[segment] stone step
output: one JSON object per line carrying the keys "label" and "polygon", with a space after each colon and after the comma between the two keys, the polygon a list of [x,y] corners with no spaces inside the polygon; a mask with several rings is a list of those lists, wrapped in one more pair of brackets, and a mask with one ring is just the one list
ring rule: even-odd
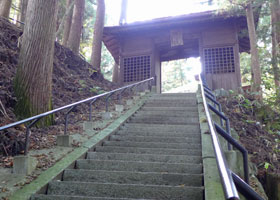
{"label": "stone step", "polygon": [[182,137],[195,138],[199,137],[200,138],[201,136],[199,132],[164,132],[157,132],[149,131],[143,132],[139,131],[127,130],[121,130],[115,133],[116,136],[134,136],[151,137],[162,137],[160,138],[167,137],[173,137],[171,138]]}
{"label": "stone step", "polygon": [[[125,198],[120,198],[102,197],[91,197],[79,196],[75,196],[57,195],[52,195],[36,194],[37,195],[33,195],[30,200],[139,200],[139,199]],[[150,199],[141,199],[142,200],[152,200]]]}
{"label": "stone step", "polygon": [[158,103],[163,104],[175,104],[186,105],[184,104],[196,105],[196,100],[195,98],[191,99],[183,98],[167,98],[169,99],[164,98],[160,98],[156,99],[154,98],[150,98],[146,100],[145,105],[148,104]]}
{"label": "stone step", "polygon": [[48,194],[53,195],[69,195],[86,196],[90,197],[94,196],[99,197],[129,198],[144,198],[153,199],[164,200],[193,199],[203,199],[203,187],[193,187],[171,186],[153,186],[139,185],[111,184],[93,183],[81,182],[51,181],[48,186]]}
{"label": "stone step", "polygon": [[158,148],[143,148],[127,147],[109,146],[98,146],[94,148],[96,152],[100,152],[119,153],[134,153],[153,154],[172,155],[178,155],[201,156],[201,149],[184,149]]}
{"label": "stone step", "polygon": [[196,93],[163,93],[159,94],[153,94],[152,97],[164,98],[165,97],[191,97],[196,98]]}
{"label": "stone step", "polygon": [[64,171],[63,177],[63,181],[70,181],[91,182],[106,183],[129,184],[155,185],[167,185],[176,186],[180,185],[189,186],[202,186],[202,175],[196,174],[187,174],[165,173],[161,173],[139,172],[130,172],[114,171],[92,170],[84,170],[72,169],[68,169]]}
{"label": "stone step", "polygon": [[169,155],[149,154],[142,154],[122,153],[114,153],[94,152],[88,152],[87,157],[87,159],[106,160],[112,160],[131,161],[152,162],[174,163],[186,163],[199,164],[203,161],[202,160],[201,156],[195,156],[175,155]]}
{"label": "stone step", "polygon": [[202,165],[200,164],[172,163],[152,162],[144,162],[122,161],[100,160],[81,159],[76,161],[76,169],[99,170],[121,171],[143,172],[147,172],[174,173],[202,174]]}
{"label": "stone step", "polygon": [[144,116],[148,118],[151,117],[160,117],[164,116],[173,117],[183,117],[185,118],[190,117],[188,118],[194,117],[198,118],[198,112],[196,111],[191,112],[181,111],[174,111],[170,112],[170,110],[166,111],[139,111],[133,116],[141,117],[139,116]]}
{"label": "stone step", "polygon": [[179,149],[201,149],[201,144],[195,143],[174,143],[148,142],[136,142],[118,141],[105,141],[103,144],[103,146],[116,146],[131,147],[150,148],[162,148]]}
{"label": "stone step", "polygon": [[148,117],[148,118],[144,116],[140,117],[136,116],[138,117],[135,117],[131,118],[129,122],[134,123],[138,123],[155,124],[199,124],[199,120],[197,116],[197,118],[187,118],[175,117],[171,117],[163,116],[159,118],[160,117],[151,118],[153,117]]}
{"label": "stone step", "polygon": [[163,102],[160,101],[156,102],[148,102],[144,104],[144,107],[197,107],[197,102],[193,101],[181,103],[174,102],[170,101],[172,102]]}
{"label": "stone step", "polygon": [[145,106],[141,108],[141,111],[167,111],[178,112],[176,111],[183,112],[198,112],[197,106],[187,107],[169,107],[171,106],[167,107],[163,106],[164,107],[158,107],[160,106],[154,107],[145,107]]}
{"label": "stone step", "polygon": [[131,136],[125,135],[127,136],[114,135],[110,136],[109,142],[110,141],[123,141],[142,142],[157,142],[176,143],[201,143],[201,139],[199,134],[197,134],[196,137],[162,137],[148,136],[150,137],[144,136]]}
{"label": "stone step", "polygon": [[140,123],[136,123],[128,122],[130,123],[126,123],[123,127],[122,125],[121,130],[129,130],[145,132],[150,131],[158,133],[159,132],[173,132],[171,133],[178,132],[199,132],[200,130],[199,124],[191,124],[185,125],[179,124],[175,125],[169,124],[150,124]]}

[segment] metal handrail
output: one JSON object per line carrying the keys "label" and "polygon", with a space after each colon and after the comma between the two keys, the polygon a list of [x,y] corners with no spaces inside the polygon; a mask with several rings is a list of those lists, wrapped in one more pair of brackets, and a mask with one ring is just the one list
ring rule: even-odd
{"label": "metal handrail", "polygon": [[203,84],[202,79],[200,74],[200,78],[201,90],[203,101],[204,106],[208,124],[209,126],[210,131],[213,144],[214,151],[216,156],[216,160],[223,188],[226,199],[239,199],[238,191],[237,190],[228,167],[222,151],[220,146],[218,138],[214,128],[213,122],[210,114],[206,100]]}
{"label": "metal handrail", "polygon": [[147,79],[139,82],[128,85],[114,90],[97,95],[68,105],[54,109],[50,111],[33,116],[4,126],[0,127],[0,131],[2,131],[16,126],[30,122],[30,124],[28,124],[26,129],[25,146],[24,154],[26,155],[28,150],[29,142],[30,128],[35,124],[41,119],[47,116],[63,111],[67,109],[67,113],[65,115],[65,123],[64,134],[68,133],[67,132],[68,118],[68,116],[73,109],[74,109],[79,105],[90,102],[89,103],[90,107],[89,112],[89,118],[91,121],[92,117],[92,106],[94,102],[98,99],[103,98],[101,97],[106,97],[106,111],[108,111],[108,101],[110,97],[114,94],[119,92],[121,93],[125,90],[129,88],[130,89],[147,83],[149,87],[151,85],[153,80],[154,80],[154,77]]}
{"label": "metal handrail", "polygon": [[[217,104],[221,105],[215,99],[208,96],[205,92],[212,94],[211,90],[207,85],[206,81],[202,79],[200,74],[201,93],[202,92],[203,101],[207,118],[210,130],[213,143],[214,149],[216,156],[216,160],[218,167],[223,187],[226,199],[239,199],[239,197],[234,196],[230,197],[230,195],[236,193],[236,188],[246,199],[251,200],[264,200],[259,194],[255,192],[249,184],[248,155],[247,150],[241,145],[230,135],[228,131],[226,131],[221,127],[212,121],[211,116],[209,112],[209,108],[216,114],[219,116],[222,122],[222,118],[229,123],[229,119],[223,114],[219,105],[219,112],[215,107],[210,104],[206,102],[206,98],[212,101],[215,105]],[[245,182],[237,175],[228,168],[227,163],[223,155],[216,132],[213,128],[213,124],[214,124],[216,131],[225,139],[242,153],[243,157],[243,166],[244,170]],[[226,185],[227,182],[230,181],[230,183]]]}

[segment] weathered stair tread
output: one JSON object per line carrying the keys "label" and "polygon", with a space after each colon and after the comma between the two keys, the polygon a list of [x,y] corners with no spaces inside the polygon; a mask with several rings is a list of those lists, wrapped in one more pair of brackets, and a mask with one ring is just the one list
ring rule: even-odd
{"label": "weathered stair tread", "polygon": [[159,186],[147,185],[113,184],[90,183],[84,182],[77,182],[55,181],[51,181],[48,186],[48,194],[53,195],[65,195],[88,196],[106,197],[123,198],[142,198],[166,200],[191,199],[195,199],[194,200],[203,198],[203,187],[195,187],[173,186]]}
{"label": "weathered stair tread", "polygon": [[68,169],[64,171],[63,177],[63,181],[74,181],[106,183],[130,184],[158,185],[169,185],[176,186],[180,185],[189,186],[202,186],[202,174],[190,174],[168,173],[142,172],[115,171],[93,170],[84,170],[72,169]]}
{"label": "weathered stair tread", "polygon": [[92,152],[88,152],[87,157],[87,159],[107,160],[114,160],[133,161],[152,162],[174,163],[189,163],[198,164],[202,162],[201,156],[195,156],[175,155],[169,155],[149,154],[135,154],[129,153],[131,154],[125,153],[112,153]]}
{"label": "weathered stair tread", "polygon": [[199,124],[199,122],[198,118],[191,118],[173,117],[166,117],[164,116],[160,118],[155,117],[157,118],[135,117],[134,117],[128,122],[137,123],[156,124],[190,124]]}
{"label": "weathered stair tread", "polygon": [[145,105],[152,103],[150,104],[156,103],[157,105],[157,103],[169,105],[167,104],[173,104],[177,103],[176,104],[181,106],[186,104],[189,105],[196,105],[196,99],[194,98],[189,98],[191,99],[185,98],[159,98],[161,99],[153,98],[148,98],[150,99],[146,100]]}
{"label": "weathered stair tread", "polygon": [[151,148],[164,148],[181,149],[201,149],[201,145],[196,143],[173,143],[155,142],[137,142],[119,141],[105,141],[103,144],[103,146],[119,146],[132,147]]}
{"label": "weathered stair tread", "polygon": [[31,200],[152,200],[150,199],[138,199],[124,198],[120,198],[102,197],[91,197],[79,196],[75,196],[57,195],[50,195],[36,194],[31,197]]}
{"label": "weathered stair tread", "polygon": [[97,146],[95,149],[96,152],[103,152],[122,153],[136,153],[151,154],[155,154],[174,155],[186,155],[201,156],[201,149],[181,149],[163,148],[142,148],[128,147],[110,146]]}
{"label": "weathered stair tread", "polygon": [[179,124],[175,125],[169,124],[152,124],[138,123],[134,123],[128,122],[130,123],[126,123],[125,126],[122,127],[122,130],[135,130],[139,131],[140,130],[144,131],[147,130],[154,131],[158,132],[156,131],[162,132],[160,131],[169,132],[180,132],[199,131],[200,129],[199,124],[193,124],[185,125]]}
{"label": "weathered stair tread", "polygon": [[200,143],[201,139],[200,140],[200,135],[197,134],[195,137],[162,137],[148,136],[150,137],[144,136],[129,136],[113,135],[110,137],[110,141],[123,141],[142,142],[159,142],[178,143]]}
{"label": "weathered stair tread", "polygon": [[197,104],[197,102],[195,101],[189,100],[191,101],[180,101],[176,102],[178,101],[162,100],[155,101],[157,100],[149,102],[148,102],[143,106],[150,107],[164,107],[162,106],[169,107],[187,107],[196,106]]}
{"label": "weathered stair tread", "polygon": [[198,110],[196,106],[188,107],[174,107],[170,106],[166,107],[162,106],[163,107],[156,106],[158,107],[143,107],[142,106],[141,111],[171,111],[175,112],[179,111],[182,112],[180,111],[191,112],[198,112]]}
{"label": "weathered stair tread", "polygon": [[148,131],[142,132],[144,131],[126,130],[120,130],[114,135],[119,136],[134,136],[151,137],[159,137],[161,138],[166,137],[170,137],[174,138],[178,137],[197,138],[195,137],[201,138],[201,137],[200,133],[192,132],[158,132]]}
{"label": "weathered stair tread", "polygon": [[162,109],[164,110],[144,110],[140,109],[142,110],[137,111],[135,115],[137,116],[146,115],[144,116],[149,116],[149,117],[154,115],[157,116],[167,115],[174,116],[178,115],[183,116],[190,117],[194,116],[198,116],[198,111],[199,110],[195,109],[192,111],[180,110],[176,110],[172,112],[170,112],[170,109],[166,110]]}
{"label": "weathered stair tread", "polygon": [[198,174],[202,173],[202,165],[200,164],[172,163],[152,162],[143,162],[125,161],[121,161],[99,160],[95,160],[83,159],[81,160],[77,160],[76,163],[76,168],[79,169],[97,170],[102,169],[102,170],[121,171],[126,171],[147,172],[158,172],[167,173],[165,172],[174,173],[181,173]]}

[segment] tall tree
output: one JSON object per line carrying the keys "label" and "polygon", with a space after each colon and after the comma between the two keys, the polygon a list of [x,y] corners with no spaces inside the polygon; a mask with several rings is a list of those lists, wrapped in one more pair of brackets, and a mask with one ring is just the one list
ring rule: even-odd
{"label": "tall tree", "polygon": [[252,80],[251,91],[260,93],[258,94],[260,95],[256,95],[256,98],[262,98],[261,81],[261,70],[260,66],[259,55],[257,45],[257,39],[255,27],[254,15],[254,11],[252,5],[255,2],[251,0],[221,0],[219,1],[223,3],[222,4],[226,3],[229,7],[236,6],[241,7],[245,10],[246,14],[247,24],[249,36],[250,43],[251,63],[251,70]]}
{"label": "tall tree", "polygon": [[121,8],[121,12],[119,24],[122,25],[127,23],[127,0],[122,0]]}
{"label": "tall tree", "polygon": [[7,18],[9,18],[10,10],[12,4],[12,0],[1,0],[0,3],[0,16]]}
{"label": "tall tree", "polygon": [[[122,0],[121,9],[121,14],[120,16],[119,25],[123,25],[127,23],[127,0]],[[114,66],[113,67],[112,82],[117,83],[118,83],[119,73],[119,63],[115,62]]]}
{"label": "tall tree", "polygon": [[[28,2],[28,0],[21,0],[21,4],[20,8],[21,10],[20,21],[24,23],[25,21],[27,8]],[[21,25],[22,27],[23,29],[23,25]]]}
{"label": "tall tree", "polygon": [[253,11],[252,4],[250,0],[249,0],[246,5],[246,14],[248,30],[249,34],[250,45],[251,51],[250,49],[251,55],[251,68],[252,78],[253,82],[251,90],[255,92],[259,92],[261,96],[262,92],[261,91],[261,72],[259,60],[259,55],[257,45],[257,38],[255,29],[255,25]]}
{"label": "tall tree", "polygon": [[280,97],[280,72],[279,63],[280,51],[279,47],[280,43],[280,5],[279,0],[271,0],[271,23],[272,29],[271,27],[272,46],[272,66],[274,77],[275,86],[276,92],[278,97]]}
{"label": "tall tree", "polygon": [[67,0],[67,6],[66,17],[64,23],[63,35],[63,39],[62,43],[65,47],[67,44],[70,32],[72,22],[73,10],[74,1],[72,0]]}
{"label": "tall tree", "polygon": [[[55,32],[55,27],[57,11],[57,0],[29,0],[22,42],[19,58],[19,63],[14,83],[15,91],[17,98],[16,113],[21,118],[27,117],[41,113],[50,110],[52,106],[51,98],[53,63],[54,50]],[[52,117],[43,118],[42,124],[50,124],[52,121]]]}
{"label": "tall tree", "polygon": [[67,45],[74,53],[78,54],[79,52],[80,42],[82,30],[83,23],[83,19],[85,6],[85,0],[75,0],[72,22],[68,40]]}
{"label": "tall tree", "polygon": [[100,65],[101,63],[101,59],[102,41],[103,33],[105,14],[105,4],[104,0],[97,0],[97,5],[96,20],[94,26],[93,44],[92,47],[91,62],[92,66],[99,71],[101,71]]}

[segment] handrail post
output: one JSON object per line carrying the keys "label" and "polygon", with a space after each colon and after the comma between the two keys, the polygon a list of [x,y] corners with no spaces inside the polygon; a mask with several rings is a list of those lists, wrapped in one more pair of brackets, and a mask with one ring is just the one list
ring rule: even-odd
{"label": "handrail post", "polygon": [[118,98],[120,106],[123,102],[122,101],[122,94],[126,91],[126,87],[125,89],[121,90],[121,93],[120,91]]}
{"label": "handrail post", "polygon": [[64,131],[64,135],[67,135],[68,119],[68,117],[71,111],[75,108],[76,108],[76,106],[72,106],[67,112],[65,118],[65,124]]}
{"label": "handrail post", "polygon": [[[230,135],[231,135],[230,124],[229,119],[227,119],[226,122],[226,132]],[[228,143],[228,150],[232,150],[232,145],[230,145],[229,141]]]}
{"label": "handrail post", "polygon": [[214,124],[215,128],[220,135],[236,148],[242,153],[243,158],[243,162],[244,178],[245,182],[249,184],[249,177],[248,160],[248,153],[246,149],[241,145],[233,138],[221,127],[215,123]]}
{"label": "handrail post", "polygon": [[111,93],[107,96],[105,101],[106,111],[107,113],[109,110],[109,101],[110,97],[115,93],[113,92]]}
{"label": "handrail post", "polygon": [[26,133],[25,142],[24,155],[27,155],[29,146],[30,132],[30,128],[42,118],[38,118],[34,120],[26,127]]}
{"label": "handrail post", "polygon": [[92,107],[93,103],[98,99],[94,99],[93,101],[90,101],[90,103],[89,107],[90,105],[89,110],[89,121],[92,121]]}

